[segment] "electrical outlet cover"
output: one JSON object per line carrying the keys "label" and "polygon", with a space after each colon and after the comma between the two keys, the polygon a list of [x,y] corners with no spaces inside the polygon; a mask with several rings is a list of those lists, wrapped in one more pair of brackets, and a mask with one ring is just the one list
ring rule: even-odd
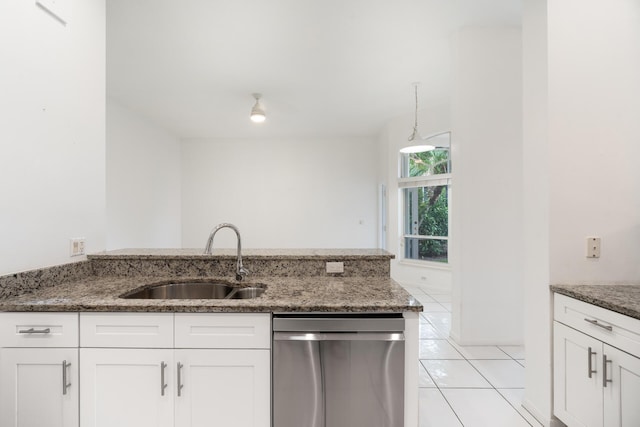
{"label": "electrical outlet cover", "polygon": [[599,258],[601,251],[601,238],[599,237],[591,236],[586,238],[587,248],[587,255],[586,253],[587,258]]}
{"label": "electrical outlet cover", "polygon": [[344,273],[344,263],[342,262],[327,262],[326,265],[326,272],[329,273]]}

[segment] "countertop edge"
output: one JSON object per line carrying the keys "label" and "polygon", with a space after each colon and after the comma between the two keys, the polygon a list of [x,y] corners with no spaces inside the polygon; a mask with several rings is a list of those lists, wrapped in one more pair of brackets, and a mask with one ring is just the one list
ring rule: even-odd
{"label": "countertop edge", "polygon": [[[265,259],[272,260],[276,259],[289,260],[387,260],[395,259],[395,255],[382,249],[294,249],[290,250],[280,249],[243,249],[242,254],[243,259]],[[135,259],[143,260],[190,259],[237,259],[237,253],[235,249],[214,249],[213,254],[204,254],[202,250],[189,248],[185,249],[137,249],[136,248],[100,252],[86,255],[88,260],[112,260]]]}
{"label": "countertop edge", "polygon": [[[612,291],[614,285],[561,285],[558,284],[554,285],[550,285],[550,291],[567,296],[608,310],[640,320],[640,309],[636,309],[622,305],[613,301],[605,295],[596,295],[592,292],[588,292],[584,289],[598,289],[594,287],[606,289],[608,291]],[[640,288],[640,285],[620,285],[623,286],[632,286]]]}

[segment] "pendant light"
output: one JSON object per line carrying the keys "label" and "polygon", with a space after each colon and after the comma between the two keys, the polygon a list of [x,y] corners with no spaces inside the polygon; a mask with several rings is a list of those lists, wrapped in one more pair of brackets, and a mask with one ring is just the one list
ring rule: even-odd
{"label": "pendant light", "polygon": [[408,141],[413,144],[399,150],[402,153],[417,153],[430,151],[435,149],[436,147],[432,145],[422,143],[425,138],[421,136],[421,135],[418,129],[418,87],[420,83],[416,82],[417,83],[413,83],[414,88],[415,100],[415,115],[414,126],[412,134],[409,136]]}
{"label": "pendant light", "polygon": [[264,109],[260,103],[261,94],[257,93],[252,94],[256,101],[254,105],[251,110],[250,119],[255,123],[263,123],[266,119],[266,115]]}

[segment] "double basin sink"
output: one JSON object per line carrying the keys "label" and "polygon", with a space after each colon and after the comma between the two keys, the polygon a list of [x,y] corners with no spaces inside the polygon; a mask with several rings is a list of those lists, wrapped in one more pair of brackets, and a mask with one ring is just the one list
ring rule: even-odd
{"label": "double basin sink", "polygon": [[121,298],[130,299],[249,299],[259,297],[265,292],[265,285],[256,285],[240,286],[218,280],[190,280],[188,281],[177,281],[165,282],[137,289],[121,295]]}

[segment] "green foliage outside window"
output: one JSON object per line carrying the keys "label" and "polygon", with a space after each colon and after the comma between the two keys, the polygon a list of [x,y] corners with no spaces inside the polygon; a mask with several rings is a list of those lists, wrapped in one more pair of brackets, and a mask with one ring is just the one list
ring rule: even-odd
{"label": "green foliage outside window", "polygon": [[[440,237],[448,237],[448,186],[443,185],[424,186],[405,188],[405,233],[412,235]],[[404,175],[410,177],[430,176],[450,173],[449,150],[434,150],[428,152],[408,154],[405,165],[408,169]],[[444,262],[448,262],[448,241],[444,239],[422,239],[405,237],[405,258]]]}

